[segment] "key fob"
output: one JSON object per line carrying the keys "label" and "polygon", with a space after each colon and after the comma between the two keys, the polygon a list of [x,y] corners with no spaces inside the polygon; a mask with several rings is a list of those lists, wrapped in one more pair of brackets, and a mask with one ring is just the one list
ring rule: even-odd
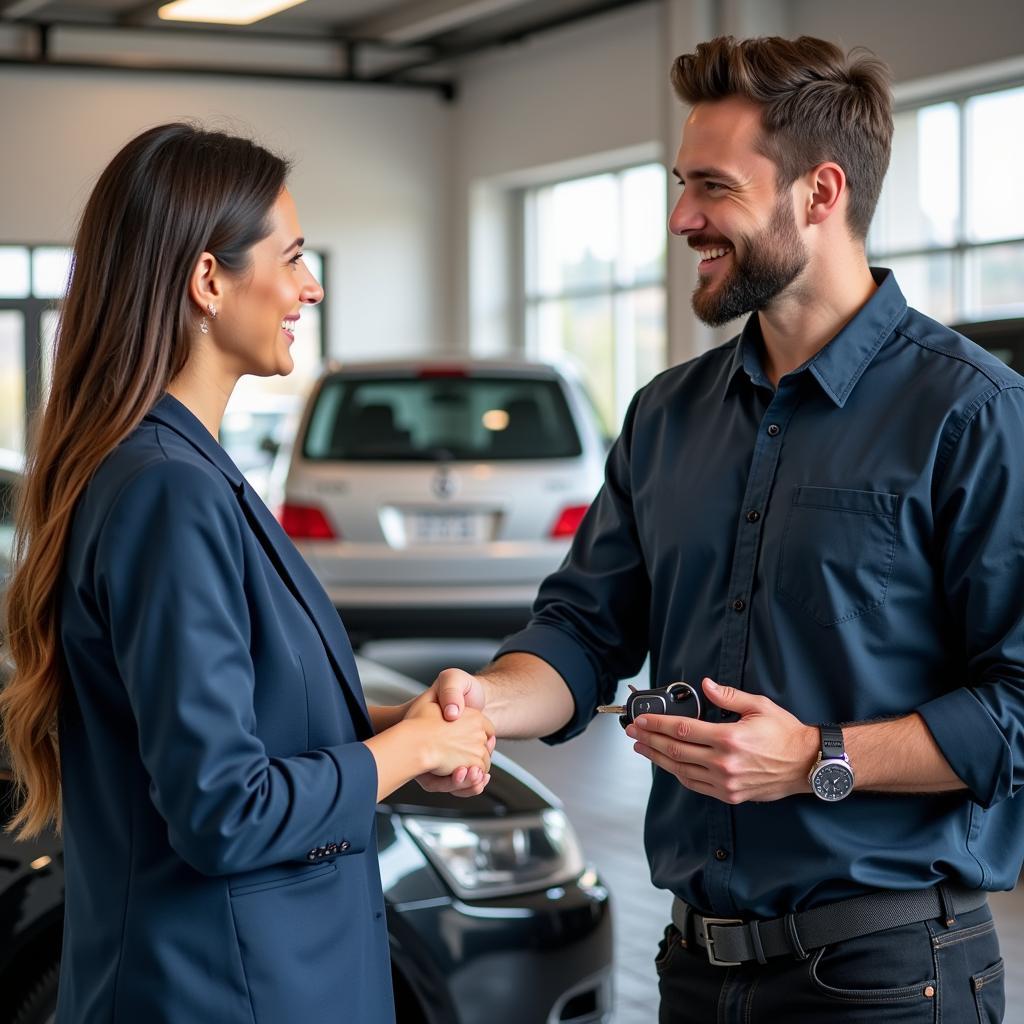
{"label": "key fob", "polygon": [[676,681],[661,687],[636,691],[630,694],[625,705],[625,712],[619,719],[621,725],[625,727],[632,723],[638,716],[645,714],[673,715],[684,717],[701,718],[701,707],[699,695],[693,687],[683,681]]}

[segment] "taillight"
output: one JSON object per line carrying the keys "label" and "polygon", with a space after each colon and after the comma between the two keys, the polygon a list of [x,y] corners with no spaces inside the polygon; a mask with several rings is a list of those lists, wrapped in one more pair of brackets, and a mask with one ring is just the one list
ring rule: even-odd
{"label": "taillight", "polygon": [[583,519],[589,507],[587,505],[565,507],[560,514],[551,532],[551,538],[570,537],[574,535]]}
{"label": "taillight", "polygon": [[307,506],[285,503],[278,512],[278,518],[285,532],[293,539],[312,540],[332,540],[338,537],[321,509],[314,506]]}

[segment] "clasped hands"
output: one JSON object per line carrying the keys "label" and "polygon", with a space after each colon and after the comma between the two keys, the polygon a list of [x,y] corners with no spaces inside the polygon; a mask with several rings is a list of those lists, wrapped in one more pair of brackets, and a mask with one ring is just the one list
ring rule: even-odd
{"label": "clasped hands", "polygon": [[[712,704],[739,716],[737,720],[721,723],[667,715],[642,715],[624,730],[634,742],[634,750],[677,778],[682,786],[732,805],[750,801],[767,802],[808,791],[807,775],[819,750],[818,728],[801,723],[795,716],[765,696],[747,693],[706,678],[702,680],[703,695]],[[443,671],[423,698],[435,701],[448,721],[457,719],[465,707],[484,711],[486,700],[483,684],[477,677],[453,668]],[[475,770],[460,768],[448,776],[427,775],[417,778],[424,789],[468,796],[481,793],[486,783]]]}

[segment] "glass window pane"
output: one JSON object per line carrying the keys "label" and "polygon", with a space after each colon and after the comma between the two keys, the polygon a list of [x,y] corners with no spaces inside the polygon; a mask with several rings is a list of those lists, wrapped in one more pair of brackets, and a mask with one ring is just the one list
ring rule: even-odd
{"label": "glass window pane", "polygon": [[1024,87],[972,97],[966,104],[966,158],[967,170],[966,229],[968,238],[978,241],[1024,236],[1024,193],[1019,186],[1020,170],[1024,162]]}
{"label": "glass window pane", "polygon": [[616,425],[620,422],[634,393],[666,368],[665,292],[663,288],[655,287],[621,293],[618,299],[616,342],[618,368],[617,377],[618,387]]}
{"label": "glass window pane", "polygon": [[304,452],[309,458],[360,461],[436,461],[441,453],[455,461],[571,458],[582,453],[580,442],[561,385],[555,380],[475,375],[461,376],[347,379],[343,376],[330,377],[319,393],[305,439]]}
{"label": "glass window pane", "polygon": [[25,400],[24,319],[22,312],[13,310],[0,310],[0,448],[24,452]]}
{"label": "glass window pane", "polygon": [[902,291],[910,305],[934,319],[947,324],[953,322],[957,315],[954,288],[954,267],[952,254],[927,255],[885,260],[885,265],[891,268]]}
{"label": "glass window pane", "polygon": [[591,298],[543,301],[532,305],[528,311],[530,351],[543,360],[556,361],[568,355],[577,365],[580,373],[593,398],[605,427],[619,422],[616,414],[614,334],[612,299],[610,295]]}
{"label": "glass window pane", "polygon": [[29,253],[27,248],[19,246],[0,246],[0,297],[9,298],[25,298],[29,296],[30,283],[29,264]]}
{"label": "glass window pane", "polygon": [[56,333],[59,320],[59,310],[53,309],[44,310],[40,317],[41,375],[41,401],[44,405],[48,398],[52,379],[53,358],[56,339]]}
{"label": "glass window pane", "polygon": [[1024,244],[1014,244],[991,246],[969,251],[966,255],[965,274],[965,319],[980,320],[1024,315]]}
{"label": "glass window pane", "polygon": [[34,296],[42,298],[63,298],[66,292],[70,274],[72,250],[70,248],[49,246],[34,249],[32,255],[32,289]]}
{"label": "glass window pane", "polygon": [[611,286],[618,247],[618,184],[615,175],[607,174],[563,183],[539,189],[532,194],[531,236],[527,242],[533,258],[529,261],[527,288],[531,294],[552,295],[570,289],[582,287],[606,287]]}
{"label": "glass window pane", "polygon": [[629,169],[621,175],[622,187],[621,231],[622,247],[619,271],[619,283],[625,285],[662,281],[665,271],[664,266],[667,229],[666,171],[659,163]]}
{"label": "glass window pane", "polygon": [[870,232],[869,249],[873,252],[887,252],[952,244],[955,240],[959,201],[959,112],[956,104],[949,102],[903,112],[895,115],[892,157]]}

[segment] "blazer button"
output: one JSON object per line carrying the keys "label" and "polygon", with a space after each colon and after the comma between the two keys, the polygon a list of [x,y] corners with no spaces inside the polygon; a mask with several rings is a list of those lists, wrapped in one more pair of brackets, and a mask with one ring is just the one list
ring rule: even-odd
{"label": "blazer button", "polygon": [[347,851],[350,847],[349,841],[343,840],[339,845],[339,849],[343,852]]}
{"label": "blazer button", "polygon": [[327,851],[329,855],[333,855],[337,853],[339,848],[337,844],[332,843],[327,846]]}

